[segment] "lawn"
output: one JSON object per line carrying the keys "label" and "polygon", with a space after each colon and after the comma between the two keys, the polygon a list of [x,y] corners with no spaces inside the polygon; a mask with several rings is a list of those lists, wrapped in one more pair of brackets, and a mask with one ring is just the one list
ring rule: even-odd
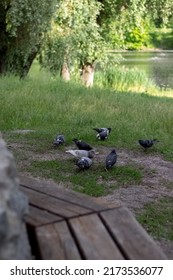
{"label": "lawn", "polygon": [[[131,161],[132,154],[147,160],[147,157],[159,158],[173,162],[173,91],[164,92],[152,87],[148,87],[147,92],[142,87],[142,80],[137,82],[130,91],[118,85],[113,88],[100,88],[97,83],[92,89],[87,89],[74,82],[65,83],[58,78],[52,77],[48,72],[38,70],[38,65],[34,64],[26,80],[20,80],[16,77],[12,76],[0,77],[0,129],[4,138],[14,154],[16,159],[19,171],[28,173],[36,177],[42,177],[55,180],[74,190],[94,196],[105,196],[118,189],[141,185],[143,179],[146,174],[153,176],[154,172],[159,174],[159,170],[151,170],[150,166],[144,169],[139,165],[135,165]],[[65,154],[65,150],[74,147],[73,138],[83,139],[94,147],[100,153],[88,172],[78,172],[74,159]],[[117,162],[117,166],[108,172],[104,171],[104,162],[106,155],[114,147],[120,154]],[[112,131],[108,139],[104,141],[97,141],[93,127],[111,127]],[[142,150],[138,143],[138,139],[151,139],[156,137],[160,142],[147,153]],[[57,149],[53,149],[53,140],[56,135],[61,133],[65,134],[66,144]],[[153,219],[147,220],[148,212],[143,212],[141,218],[139,217],[140,222],[144,224],[148,221],[149,225]],[[34,130],[30,133],[15,133],[16,130]],[[121,154],[127,151],[127,156],[121,165]],[[159,219],[150,208],[150,215],[156,218],[159,224]],[[157,235],[157,231],[148,226],[149,230]],[[172,190],[172,186],[169,181],[169,189]],[[165,238],[173,236],[168,233]],[[166,221],[166,215],[162,218]],[[165,201],[159,202],[164,205]]]}

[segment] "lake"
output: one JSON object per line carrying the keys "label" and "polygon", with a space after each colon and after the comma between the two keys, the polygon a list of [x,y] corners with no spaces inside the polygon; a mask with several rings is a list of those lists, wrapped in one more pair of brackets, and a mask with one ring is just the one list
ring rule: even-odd
{"label": "lake", "polygon": [[157,51],[149,52],[135,51],[119,52],[117,53],[122,55],[123,59],[120,60],[120,64],[129,68],[134,67],[138,68],[145,71],[147,73],[148,77],[152,79],[159,87],[164,88],[173,88],[173,50],[171,51]]}

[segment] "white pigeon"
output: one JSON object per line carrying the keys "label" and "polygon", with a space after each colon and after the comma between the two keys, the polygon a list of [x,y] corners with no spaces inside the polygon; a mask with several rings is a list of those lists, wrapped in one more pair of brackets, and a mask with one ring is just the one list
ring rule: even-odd
{"label": "white pigeon", "polygon": [[68,153],[72,155],[76,158],[86,157],[91,158],[93,158],[95,154],[95,150],[89,150],[91,151],[83,150],[74,150],[70,149],[72,150],[67,150],[66,153]]}

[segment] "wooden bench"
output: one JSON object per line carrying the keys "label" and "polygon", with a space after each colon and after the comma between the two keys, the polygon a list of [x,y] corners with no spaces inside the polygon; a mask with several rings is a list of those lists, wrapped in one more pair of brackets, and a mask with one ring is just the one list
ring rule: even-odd
{"label": "wooden bench", "polygon": [[30,242],[33,253],[36,259],[51,260],[76,260],[80,259],[97,260],[119,260],[123,259],[140,260],[146,260],[165,259],[167,258],[126,207],[122,207],[108,208],[107,206],[96,203],[94,199],[82,194],[64,189],[53,183],[49,183],[25,177],[20,177],[20,189],[29,197],[29,213],[26,218]]}

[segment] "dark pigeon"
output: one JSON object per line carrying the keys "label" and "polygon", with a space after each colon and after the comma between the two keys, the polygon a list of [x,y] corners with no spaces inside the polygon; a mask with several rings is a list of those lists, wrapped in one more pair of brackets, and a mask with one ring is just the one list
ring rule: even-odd
{"label": "dark pigeon", "polygon": [[76,163],[76,164],[79,168],[81,170],[89,169],[92,163],[92,160],[90,158],[86,157],[83,157],[79,159]]}
{"label": "dark pigeon", "polygon": [[152,139],[154,140],[140,140],[138,141],[141,146],[146,149],[152,147],[156,142],[160,142],[156,139]]}
{"label": "dark pigeon", "polygon": [[61,144],[65,143],[65,139],[64,135],[60,135],[56,136],[56,138],[54,140],[53,144],[55,147],[60,145]]}
{"label": "dark pigeon", "polygon": [[115,149],[113,149],[110,154],[107,155],[105,163],[106,165],[106,169],[108,169],[112,168],[115,163],[116,163],[117,159],[117,155]]}
{"label": "dark pigeon", "polygon": [[90,145],[85,142],[81,140],[79,140],[75,138],[73,140],[80,151],[81,150],[85,150],[89,151],[93,149]]}
{"label": "dark pigeon", "polygon": [[108,130],[103,130],[103,131],[97,134],[96,137],[98,140],[103,140],[107,139],[109,132],[108,134]]}

